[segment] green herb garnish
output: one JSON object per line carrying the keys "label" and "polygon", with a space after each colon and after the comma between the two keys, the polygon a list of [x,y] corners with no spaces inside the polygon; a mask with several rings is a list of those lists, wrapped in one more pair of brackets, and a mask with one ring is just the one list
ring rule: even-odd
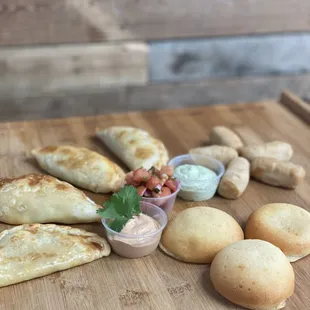
{"label": "green herb garnish", "polygon": [[160,189],[156,188],[154,190],[155,193],[159,193],[160,191]]}
{"label": "green herb garnish", "polygon": [[141,212],[140,205],[141,197],[138,193],[137,189],[131,185],[126,185],[118,192],[113,194],[111,198],[103,204],[105,208],[102,208],[96,211],[100,216],[108,220],[107,224],[113,231],[120,232],[129,220],[135,215],[139,215]]}

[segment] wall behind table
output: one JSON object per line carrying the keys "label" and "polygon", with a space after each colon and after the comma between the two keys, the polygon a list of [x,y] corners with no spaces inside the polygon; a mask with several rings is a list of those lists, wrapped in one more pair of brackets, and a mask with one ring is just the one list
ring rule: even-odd
{"label": "wall behind table", "polygon": [[0,0],[0,42],[2,46],[9,45],[55,44],[66,43],[86,43],[121,40],[156,40],[176,38],[203,37],[268,33],[275,32],[292,32],[309,31],[310,23],[309,17],[310,7],[310,2],[305,0],[198,0],[84,0]]}
{"label": "wall behind table", "polygon": [[131,110],[140,110],[184,106],[261,100],[265,98],[277,97],[284,88],[289,88],[302,97],[310,97],[309,80],[310,60],[310,1],[276,0],[272,1],[238,0],[187,1],[183,0],[139,1],[133,0],[56,0],[52,2],[45,0],[2,0],[0,6],[0,120],[67,116]]}

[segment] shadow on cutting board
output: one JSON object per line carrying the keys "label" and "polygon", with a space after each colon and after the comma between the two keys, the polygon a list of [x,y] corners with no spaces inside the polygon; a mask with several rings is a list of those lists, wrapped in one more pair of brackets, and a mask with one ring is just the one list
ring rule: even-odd
{"label": "shadow on cutting board", "polygon": [[216,302],[220,304],[228,309],[236,309],[236,306],[231,303],[227,300],[218,294],[214,288],[210,279],[210,265],[208,265],[206,270],[203,273],[201,277],[202,286],[209,296],[216,300]]}

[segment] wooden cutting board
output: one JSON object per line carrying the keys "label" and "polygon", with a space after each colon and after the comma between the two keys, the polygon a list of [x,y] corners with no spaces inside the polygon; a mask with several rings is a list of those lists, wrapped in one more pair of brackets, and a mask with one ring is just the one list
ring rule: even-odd
{"label": "wooden cutting board", "polygon": [[[168,111],[107,115],[92,117],[63,119],[13,123],[0,123],[0,176],[17,176],[32,172],[41,172],[29,154],[32,148],[54,144],[67,144],[87,147],[118,161],[94,136],[96,129],[114,125],[131,125],[145,129],[164,141],[172,156],[186,153],[189,148],[205,144],[212,126],[222,124],[234,129],[242,138],[248,144],[276,139],[286,141],[292,144],[295,151],[293,161],[304,166],[307,172],[306,180],[295,191],[276,188],[252,181],[243,196],[239,200],[231,201],[216,197],[206,202],[185,202],[178,199],[171,217],[185,208],[201,205],[208,205],[228,212],[243,226],[251,212],[263,204],[277,202],[288,202],[310,210],[310,168],[309,164],[310,154],[310,130],[306,123],[275,101],[265,101],[260,103],[219,106]],[[209,279],[209,265],[186,264],[175,260],[157,250],[153,255],[137,260],[124,259],[113,254],[109,257],[98,260],[89,264],[19,284],[0,289],[0,308],[5,310],[34,309],[54,310],[117,309],[208,309],[212,310],[231,309],[241,309],[219,296],[214,290]],[[310,299],[310,256],[293,264],[296,275],[296,288],[294,296],[289,299],[286,309],[309,309]],[[78,226],[103,235],[103,227],[98,224]],[[108,196],[86,193],[100,205]],[[0,223],[0,232],[10,226]]]}

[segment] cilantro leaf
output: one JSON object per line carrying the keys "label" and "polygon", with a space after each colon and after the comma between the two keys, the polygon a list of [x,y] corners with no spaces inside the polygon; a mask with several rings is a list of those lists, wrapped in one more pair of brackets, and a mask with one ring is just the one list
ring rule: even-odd
{"label": "cilantro leaf", "polygon": [[102,208],[98,209],[97,212],[101,217],[108,219],[116,219],[114,218],[118,217],[118,213],[116,211],[113,207],[113,205],[109,206],[111,207]]}
{"label": "cilantro leaf", "polygon": [[109,227],[113,230],[117,232],[120,232],[124,227],[128,221],[129,219],[124,217],[120,217],[116,220],[115,220],[109,224]]}
{"label": "cilantro leaf", "polygon": [[141,198],[138,194],[137,190],[134,186],[130,185],[131,186],[126,186],[121,189],[118,193],[113,194],[111,198],[106,203],[105,201],[104,206],[110,208],[114,208],[117,213],[118,214],[122,216],[131,218],[134,212],[138,214],[141,212],[140,209],[140,204]]}
{"label": "cilantro leaf", "polygon": [[141,211],[140,207],[141,197],[138,193],[137,189],[131,185],[126,185],[118,192],[113,194],[109,200],[103,203],[105,208],[103,208],[96,211],[101,217],[112,220],[107,223],[110,228],[115,231],[120,232],[129,220],[135,215],[140,215]]}

